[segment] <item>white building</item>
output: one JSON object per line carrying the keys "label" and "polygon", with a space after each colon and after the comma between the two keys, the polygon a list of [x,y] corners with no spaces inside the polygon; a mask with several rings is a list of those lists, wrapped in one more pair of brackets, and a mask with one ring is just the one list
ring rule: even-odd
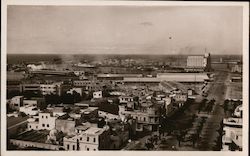
{"label": "white building", "polygon": [[201,71],[196,69],[200,69],[205,70],[207,69],[210,70],[210,62],[211,64],[210,54],[208,53],[207,52],[204,56],[200,55],[192,56],[188,56],[187,59],[187,66],[186,70],[191,71]]}
{"label": "white building", "polygon": [[232,150],[242,150],[242,118],[227,118],[229,119],[224,119],[223,122],[224,125],[223,130],[224,134],[222,138],[223,146],[223,150],[227,151]]}
{"label": "white building", "polygon": [[206,67],[207,63],[207,62],[204,56],[188,56],[187,61],[187,67],[189,67],[202,68]]}
{"label": "white building", "polygon": [[39,112],[39,111],[36,106],[31,106],[28,105],[20,107],[20,110],[18,111],[25,113],[26,115],[33,116],[37,115]]}
{"label": "white building", "polygon": [[156,78],[161,81],[169,81],[184,83],[203,83],[208,80],[209,80],[209,78],[207,74],[205,73],[157,73],[157,74]]}
{"label": "white building", "polygon": [[53,94],[61,95],[61,84],[57,83],[57,84],[55,83],[53,84],[42,84],[41,83],[40,88],[42,95]]}
{"label": "white building", "polygon": [[129,96],[120,96],[119,98],[119,102],[122,103],[134,102],[133,101],[133,97]]}
{"label": "white building", "polygon": [[19,110],[20,107],[23,106],[23,101],[24,97],[22,96],[17,96],[13,97],[11,100],[10,98],[9,104],[10,108],[14,109]]}
{"label": "white building", "polygon": [[93,98],[102,98],[102,91],[96,91],[98,92],[93,92]]}
{"label": "white building", "polygon": [[222,138],[223,148],[224,151],[242,151],[242,122],[243,124],[242,115],[242,104],[235,109],[234,116],[236,117],[233,117],[227,118],[223,120],[223,126],[224,124],[223,130],[224,134]]}
{"label": "white building", "polygon": [[187,96],[188,98],[187,94],[183,93],[176,93],[172,95],[173,99],[177,102],[183,102],[183,103],[187,101]]}
{"label": "white building", "polygon": [[80,76],[85,74],[85,72],[83,71],[74,71],[74,73],[76,76]]}
{"label": "white building", "polygon": [[43,129],[50,130],[55,129],[55,121],[57,117],[52,116],[52,113],[50,112],[40,112],[38,116],[38,121],[28,123],[28,130],[45,130]]}
{"label": "white building", "polygon": [[64,137],[63,142],[63,143],[65,150],[70,150],[89,151],[95,151],[103,149],[108,149],[110,144],[110,137],[108,133],[109,129],[108,125],[103,128],[101,128],[91,127],[73,136],[68,136]]}
{"label": "white building", "polygon": [[231,71],[234,72],[242,73],[242,65],[237,64],[235,65],[231,68]]}
{"label": "white building", "polygon": [[242,118],[243,112],[243,108],[241,104],[240,106],[236,107],[235,112],[234,110],[234,115],[237,117]]}
{"label": "white building", "polygon": [[137,121],[136,128],[137,131],[143,131],[144,129],[151,130],[157,130],[159,124],[159,120],[160,114],[159,107],[158,107],[146,103],[142,105],[142,108],[138,109],[130,110],[129,111],[125,105],[119,105],[119,115],[121,120],[123,121],[127,119],[129,117],[131,117]]}

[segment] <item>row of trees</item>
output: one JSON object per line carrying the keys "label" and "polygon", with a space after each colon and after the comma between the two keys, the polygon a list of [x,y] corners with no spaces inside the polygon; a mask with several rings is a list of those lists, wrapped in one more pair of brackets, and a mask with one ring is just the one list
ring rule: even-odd
{"label": "row of trees", "polygon": [[46,104],[58,104],[62,103],[67,104],[73,104],[77,102],[80,102],[83,98],[80,94],[74,91],[73,90],[73,94],[68,93],[64,93],[60,96],[55,94],[51,94],[45,95],[45,100]]}
{"label": "row of trees", "polygon": [[235,101],[225,100],[223,106],[225,114],[226,113],[231,115],[234,111],[236,107],[242,104],[242,102],[240,101]]}
{"label": "row of trees", "polygon": [[215,100],[214,99],[208,102],[208,100],[207,99],[203,99],[200,103],[198,108],[198,112],[202,112],[201,111],[209,113],[212,111],[213,107],[215,104]]}

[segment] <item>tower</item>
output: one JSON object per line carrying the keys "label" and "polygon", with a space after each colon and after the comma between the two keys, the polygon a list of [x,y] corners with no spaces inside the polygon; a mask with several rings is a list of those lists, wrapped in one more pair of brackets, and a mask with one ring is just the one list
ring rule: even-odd
{"label": "tower", "polygon": [[210,53],[205,53],[206,65],[205,71],[206,70],[207,71],[211,71],[211,58]]}

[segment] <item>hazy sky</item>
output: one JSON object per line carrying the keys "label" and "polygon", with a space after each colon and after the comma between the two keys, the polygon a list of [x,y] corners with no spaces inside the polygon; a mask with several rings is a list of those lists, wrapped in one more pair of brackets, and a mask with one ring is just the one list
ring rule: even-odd
{"label": "hazy sky", "polygon": [[197,54],[204,54],[205,49],[213,54],[242,54],[242,7],[216,7],[200,6],[196,7],[166,6],[108,6],[8,6],[7,15],[7,53],[56,53],[60,54],[79,53],[98,53],[107,54],[111,53],[122,54]]}

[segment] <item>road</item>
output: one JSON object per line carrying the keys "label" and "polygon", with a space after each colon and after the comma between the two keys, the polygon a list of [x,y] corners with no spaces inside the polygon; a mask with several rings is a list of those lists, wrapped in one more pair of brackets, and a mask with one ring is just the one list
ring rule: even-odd
{"label": "road", "polygon": [[[229,74],[226,72],[220,72],[215,74],[215,78],[214,82],[212,82],[208,92],[208,96],[207,99],[210,100],[215,99],[215,105],[209,118],[207,123],[208,129],[203,129],[204,132],[205,130],[205,135],[202,142],[201,146],[207,144],[214,144],[214,142],[216,139],[218,135],[218,133],[217,131],[220,126],[220,122],[223,120],[224,116],[224,110],[222,106],[224,103],[226,90],[227,88],[227,84],[229,80]],[[212,147],[210,146],[203,146],[201,150],[212,150]]]}

